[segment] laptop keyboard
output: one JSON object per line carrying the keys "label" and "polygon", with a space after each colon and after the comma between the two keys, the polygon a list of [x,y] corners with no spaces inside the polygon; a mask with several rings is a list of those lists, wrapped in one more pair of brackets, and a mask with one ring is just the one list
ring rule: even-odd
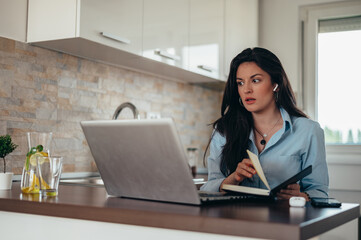
{"label": "laptop keyboard", "polygon": [[217,193],[203,192],[199,192],[199,195],[201,202],[205,202],[224,201],[233,201],[240,200],[249,199],[249,196],[243,195],[229,195],[222,193]]}
{"label": "laptop keyboard", "polygon": [[198,192],[201,202],[204,203],[218,202],[227,201],[234,201],[255,202],[274,202],[276,198],[269,197],[250,195],[246,195],[248,194],[242,195],[233,195],[228,193],[214,192],[208,192],[200,191]]}

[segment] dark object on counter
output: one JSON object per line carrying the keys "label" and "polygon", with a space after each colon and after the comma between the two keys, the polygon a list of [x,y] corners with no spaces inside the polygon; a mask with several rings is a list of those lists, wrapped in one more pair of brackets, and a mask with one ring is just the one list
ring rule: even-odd
{"label": "dark object on counter", "polygon": [[194,178],[196,177],[197,171],[198,153],[198,148],[192,147],[188,147],[187,150],[188,163],[193,177]]}
{"label": "dark object on counter", "polygon": [[336,208],[341,207],[342,203],[337,200],[333,198],[311,198],[311,203],[314,207],[325,208]]}
{"label": "dark object on counter", "polygon": [[195,166],[194,166],[190,167],[190,168],[193,178],[195,178],[197,173],[197,167]]}

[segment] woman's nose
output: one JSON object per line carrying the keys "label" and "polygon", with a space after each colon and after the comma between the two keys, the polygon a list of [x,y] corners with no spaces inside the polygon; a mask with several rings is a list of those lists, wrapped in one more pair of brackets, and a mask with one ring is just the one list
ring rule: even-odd
{"label": "woman's nose", "polygon": [[252,90],[251,85],[249,83],[245,83],[243,87],[244,94],[245,93],[250,93]]}

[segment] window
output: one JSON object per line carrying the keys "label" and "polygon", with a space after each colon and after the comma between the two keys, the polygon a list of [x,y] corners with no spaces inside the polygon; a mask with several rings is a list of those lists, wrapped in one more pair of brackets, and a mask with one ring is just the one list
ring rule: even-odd
{"label": "window", "polygon": [[361,113],[360,109],[361,101],[361,65],[360,61],[361,51],[361,15],[356,17],[340,18],[335,19],[319,20],[318,34],[317,63],[317,118],[324,130],[326,144],[361,144]]}
{"label": "window", "polygon": [[361,164],[361,107],[361,67],[359,58],[361,53],[361,1],[346,1],[325,4],[306,6],[300,8],[300,65],[300,76],[299,99],[304,111],[313,119],[318,121],[324,129],[326,144],[326,154],[328,163],[337,164]]}

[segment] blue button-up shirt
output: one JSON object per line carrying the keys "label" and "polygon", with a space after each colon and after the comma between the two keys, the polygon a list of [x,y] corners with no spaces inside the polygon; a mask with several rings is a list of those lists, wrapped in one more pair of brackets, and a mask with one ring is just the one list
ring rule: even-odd
{"label": "blue button-up shirt", "polygon": [[[307,192],[310,197],[328,197],[328,188],[329,182],[327,165],[325,157],[325,149],[324,134],[322,129],[318,123],[309,119],[302,117],[291,117],[282,107],[280,110],[283,121],[283,127],[273,135],[266,145],[263,151],[259,154],[255,142],[254,130],[249,137],[249,150],[256,154],[260,161],[263,170],[271,189],[278,185],[312,164],[312,173],[304,178],[299,182],[302,192]],[[208,182],[202,186],[201,190],[206,191],[219,191],[219,187],[225,178],[220,169],[221,153],[226,140],[220,133],[216,131],[211,141],[210,148],[210,154],[207,160],[208,172]],[[267,188],[256,173],[252,178],[246,178],[240,185],[259,188]]]}

